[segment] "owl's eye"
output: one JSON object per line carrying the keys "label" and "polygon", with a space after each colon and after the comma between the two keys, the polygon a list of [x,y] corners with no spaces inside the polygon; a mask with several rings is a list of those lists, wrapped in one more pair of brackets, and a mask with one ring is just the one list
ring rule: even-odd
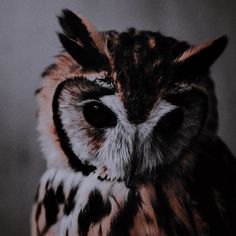
{"label": "owl's eye", "polygon": [[184,118],[184,114],[182,109],[180,108],[178,108],[174,110],[165,115],[158,123],[156,128],[157,128],[159,132],[167,133],[174,132],[182,125]]}
{"label": "owl's eye", "polygon": [[90,102],[85,105],[83,109],[84,118],[88,123],[96,128],[107,128],[116,126],[117,122],[117,118],[115,114],[106,106],[99,102]]}

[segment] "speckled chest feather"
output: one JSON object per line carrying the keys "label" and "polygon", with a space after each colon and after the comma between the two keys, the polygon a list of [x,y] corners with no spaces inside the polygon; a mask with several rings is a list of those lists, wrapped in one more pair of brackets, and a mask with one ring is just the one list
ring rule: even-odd
{"label": "speckled chest feather", "polygon": [[90,22],[68,10],[64,10],[59,22],[63,29],[63,33],[59,33],[59,38],[65,50],[57,58],[56,63],[47,68],[43,74],[42,86],[37,92],[39,106],[38,115],[38,124],[41,146],[47,161],[47,169],[40,180],[32,213],[32,235],[51,235],[70,236],[74,235],[147,236],[234,236],[236,232],[236,162],[234,157],[217,135],[218,121],[216,100],[213,82],[209,75],[210,67],[226,48],[227,38],[223,36],[196,46],[163,35],[157,32],[130,30],[121,33],[115,31],[97,32]]}

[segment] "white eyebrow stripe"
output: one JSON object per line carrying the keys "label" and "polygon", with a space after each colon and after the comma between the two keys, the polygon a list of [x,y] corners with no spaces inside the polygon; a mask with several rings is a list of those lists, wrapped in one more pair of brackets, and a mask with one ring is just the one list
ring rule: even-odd
{"label": "white eyebrow stripe", "polygon": [[[157,103],[151,111],[147,119],[147,121],[149,120],[153,120],[157,122],[166,114],[173,110],[177,108],[178,107],[170,103],[163,99],[158,103]],[[125,109],[123,106],[123,105],[119,98],[115,95],[105,95],[100,98],[101,101],[110,108],[117,114],[118,114],[127,121]]]}
{"label": "white eyebrow stripe", "polygon": [[153,129],[160,120],[163,117],[168,113],[176,109],[178,107],[170,103],[163,99],[158,103],[156,104],[150,113],[147,119],[144,123],[138,125],[139,130],[140,138],[142,137],[142,139],[146,139],[147,136],[150,135]]}
{"label": "white eyebrow stripe", "polygon": [[[138,148],[142,147],[147,154],[150,150],[150,143],[153,133],[153,129],[156,125],[159,120],[169,112],[177,108],[173,105],[164,100],[162,100],[155,104],[146,121],[143,123],[137,125],[130,122],[127,118],[127,113],[120,98],[116,95],[107,95],[100,98],[101,101],[107,106],[116,114],[118,118],[118,122],[116,127],[106,130],[106,137],[105,142],[99,151],[96,159],[92,160],[92,164],[97,166],[101,160],[103,164],[106,163],[106,166],[109,166],[109,175],[113,178],[117,176],[121,176],[123,178],[125,174],[124,170],[124,166],[130,165],[129,164],[131,152],[134,147],[135,134],[138,134],[139,140],[137,149]],[[162,162],[162,153],[157,151],[157,156],[150,157],[151,161],[145,164],[144,168],[148,167],[153,168],[155,167],[155,163],[154,159],[158,158],[159,162]]]}
{"label": "white eyebrow stripe", "polygon": [[174,105],[163,99],[159,101],[161,102],[156,103],[145,122],[137,125],[132,124],[128,121],[126,113],[122,103],[119,98],[115,95],[107,95],[101,98],[102,102],[115,112],[118,117],[121,121],[127,131],[129,130],[133,134],[134,130],[138,130],[140,138],[144,139],[151,133],[153,129],[163,116],[177,108],[178,107]]}
{"label": "white eyebrow stripe", "polygon": [[148,117],[148,119],[155,119],[156,121],[156,122],[160,120],[164,115],[177,108],[178,107],[170,103],[163,99],[158,103],[156,104],[150,113]]}
{"label": "white eyebrow stripe", "polygon": [[133,130],[135,129],[135,125],[130,123],[128,119],[127,120],[127,115],[124,107],[123,104],[117,95],[107,95],[100,98],[100,100],[106,105],[116,114],[120,121],[124,126],[126,129]]}

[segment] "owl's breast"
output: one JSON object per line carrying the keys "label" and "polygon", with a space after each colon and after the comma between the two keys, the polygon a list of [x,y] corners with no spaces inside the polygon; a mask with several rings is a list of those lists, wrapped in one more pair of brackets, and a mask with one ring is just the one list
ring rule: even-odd
{"label": "owl's breast", "polygon": [[32,214],[32,235],[124,235],[161,235],[158,228],[154,207],[156,195],[155,190],[150,186],[143,186],[137,189],[129,189],[121,182],[112,182],[99,180],[95,174],[87,176],[64,169],[50,169],[42,176],[36,196],[35,203]]}

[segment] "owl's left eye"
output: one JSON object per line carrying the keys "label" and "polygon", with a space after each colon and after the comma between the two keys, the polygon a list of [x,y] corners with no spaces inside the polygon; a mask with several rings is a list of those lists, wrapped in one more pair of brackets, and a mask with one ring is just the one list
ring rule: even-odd
{"label": "owl's left eye", "polygon": [[117,122],[117,118],[115,114],[111,110],[110,108],[99,102],[92,102],[85,104],[85,105],[83,109],[83,114],[85,119],[88,123],[96,128],[107,128],[116,126]]}

